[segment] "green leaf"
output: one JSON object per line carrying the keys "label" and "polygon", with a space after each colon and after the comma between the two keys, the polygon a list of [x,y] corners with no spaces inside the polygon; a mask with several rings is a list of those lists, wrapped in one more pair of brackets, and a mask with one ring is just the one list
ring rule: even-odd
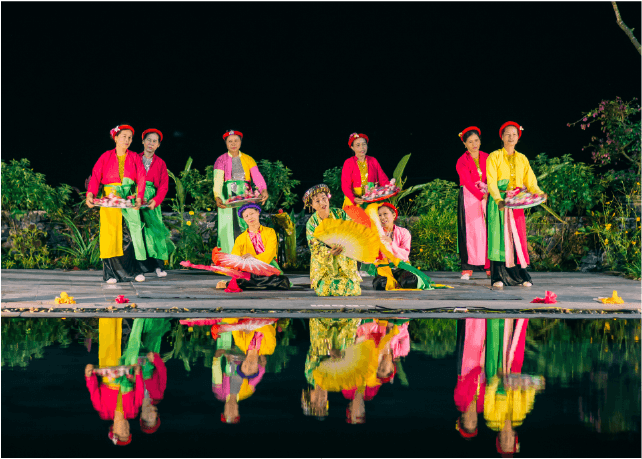
{"label": "green leaf", "polygon": [[396,182],[400,182],[401,178],[401,177],[408,162],[410,158],[411,154],[409,153],[402,158],[397,165],[394,171],[393,176],[394,177]]}

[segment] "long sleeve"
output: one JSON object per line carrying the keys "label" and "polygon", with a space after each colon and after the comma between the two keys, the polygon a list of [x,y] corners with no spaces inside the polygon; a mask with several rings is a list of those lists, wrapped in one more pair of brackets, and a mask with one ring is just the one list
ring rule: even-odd
{"label": "long sleeve", "polygon": [[543,194],[543,191],[539,188],[537,183],[537,179],[532,169],[528,160],[525,156],[521,155],[522,163],[524,170],[523,180],[524,184],[530,193],[535,194]]}
{"label": "long sleeve", "polygon": [[371,181],[377,181],[380,186],[384,186],[389,184],[389,180],[380,165],[376,159],[372,157],[368,157],[368,161],[371,162],[376,173],[376,180],[368,180]]}
{"label": "long sleeve", "polygon": [[153,198],[157,206],[164,200],[168,192],[169,178],[166,165],[164,161],[157,157],[156,159],[160,163],[158,164],[159,174],[159,186],[157,187],[156,194]]}
{"label": "long sleeve", "polygon": [[250,168],[250,172],[251,178],[256,187],[261,192],[266,189],[267,189],[267,186],[265,181],[257,166],[256,165]]}
{"label": "long sleeve", "polygon": [[89,391],[92,405],[97,411],[102,412],[102,406],[101,395],[98,380],[96,375],[92,374],[89,378],[85,378],[86,380],[86,386]]}
{"label": "long sleeve", "polygon": [[94,197],[97,197],[98,192],[102,179],[103,172],[105,160],[107,156],[103,154],[94,165],[89,183],[87,193],[92,193]]}
{"label": "long sleeve", "polygon": [[144,384],[142,374],[137,374],[139,375],[135,375],[134,399],[134,407],[135,413],[142,405],[144,394]]}
{"label": "long sleeve", "polygon": [[502,199],[497,183],[499,170],[499,164],[501,160],[501,156],[496,152],[492,152],[489,156],[487,160],[486,172],[487,176],[487,184],[489,192],[491,196],[497,204],[504,199]]}
{"label": "long sleeve", "polygon": [[470,170],[467,166],[467,152],[457,161],[456,168],[459,177],[461,185],[465,186],[467,190],[471,192],[477,199],[481,201],[484,195],[481,190],[476,187],[474,182],[471,176]]}
{"label": "long sleeve", "polygon": [[212,363],[212,386],[219,386],[222,384],[223,378],[221,364],[221,359],[215,356]]}
{"label": "long sleeve", "polygon": [[399,227],[395,227],[394,235],[393,241],[391,245],[394,256],[404,261],[408,261],[409,257],[411,242],[411,234],[407,229]]}
{"label": "long sleeve", "polygon": [[153,363],[154,367],[154,371],[151,378],[145,381],[145,384],[153,399],[162,399],[166,388],[167,378],[167,372],[165,364],[158,353],[154,353],[154,359]]}
{"label": "long sleeve", "polygon": [[353,161],[352,157],[347,160],[343,164],[341,179],[341,184],[342,190],[345,196],[354,204],[355,196],[353,191],[352,182],[352,169],[353,169],[351,161]]}
{"label": "long sleeve", "polygon": [[213,192],[215,198],[222,198],[222,191],[224,180],[224,171],[220,169],[214,169],[214,177]]}

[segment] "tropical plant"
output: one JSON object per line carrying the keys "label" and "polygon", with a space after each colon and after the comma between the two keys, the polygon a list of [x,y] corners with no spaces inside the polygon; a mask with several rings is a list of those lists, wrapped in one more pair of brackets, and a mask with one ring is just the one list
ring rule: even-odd
{"label": "tropical plant", "polygon": [[414,193],[426,187],[428,184],[421,184],[412,186],[406,189],[403,188],[408,178],[402,176],[406,166],[410,158],[411,154],[409,153],[402,158],[397,165],[393,173],[393,177],[395,181],[396,186],[399,187],[400,191],[396,196],[390,198],[390,201],[393,205],[398,206],[400,201],[405,198]]}
{"label": "tropical plant", "polygon": [[344,199],[344,195],[342,191],[341,182],[341,178],[342,170],[339,166],[331,169],[326,170],[323,174],[323,181],[329,188],[331,192],[330,205],[332,207],[342,208],[343,203]]}
{"label": "tropical plant", "polygon": [[10,247],[8,251],[2,258],[2,268],[45,269],[53,268],[53,260],[46,243],[47,232],[40,229],[34,223],[24,228],[17,226],[9,230],[9,234],[7,242]]}
{"label": "tropical plant", "polygon": [[69,217],[62,215],[58,218],[69,229],[70,233],[63,233],[70,243],[70,247],[61,246],[57,246],[54,250],[65,253],[71,256],[74,261],[76,266],[81,269],[85,269],[89,267],[98,267],[100,264],[100,253],[98,243],[99,239],[97,231],[92,234],[91,230],[86,231],[84,235]]}
{"label": "tropical plant", "polygon": [[457,209],[459,186],[453,182],[439,179],[435,179],[423,185],[420,193],[415,197],[414,201],[413,210],[418,216],[426,213],[433,209],[440,211],[452,213],[456,213]]}
{"label": "tropical plant", "polygon": [[259,169],[267,184],[269,197],[262,209],[267,213],[274,213],[280,209],[289,210],[297,201],[297,196],[292,190],[301,182],[292,178],[292,171],[280,161],[271,161],[264,159],[259,161]]}
{"label": "tropical plant", "polygon": [[49,213],[56,213],[69,202],[72,189],[69,185],[64,184],[55,188],[46,184],[45,175],[41,173],[34,173],[30,166],[30,161],[25,158],[18,160],[12,159],[8,164],[3,161],[1,163],[2,209],[15,215],[30,210],[43,210]]}

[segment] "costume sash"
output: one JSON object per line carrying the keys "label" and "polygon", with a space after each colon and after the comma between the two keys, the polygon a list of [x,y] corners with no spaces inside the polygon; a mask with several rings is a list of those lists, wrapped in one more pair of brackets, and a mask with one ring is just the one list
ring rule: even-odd
{"label": "costume sash", "polygon": [[466,230],[466,245],[468,256],[468,263],[474,266],[480,266],[485,264],[486,260],[486,199],[478,200],[466,187],[462,187],[463,192]]}
{"label": "costume sash", "polygon": [[[163,225],[160,203],[156,203],[158,204],[153,210],[148,208],[141,208],[140,213],[144,226],[144,237],[147,253],[150,257],[163,260],[169,260],[169,254],[176,248],[170,238],[171,232]],[[146,181],[145,198],[148,201],[156,195],[156,189],[152,181]]]}
{"label": "costume sash", "polygon": [[[229,207],[224,209],[218,209],[218,235],[217,246],[225,253],[231,253],[233,248],[235,239],[234,230],[234,218],[238,222],[241,232],[247,230],[247,225],[243,219],[238,217],[237,210]],[[228,180],[223,183],[222,198],[226,202],[230,196],[244,192],[247,181],[241,180]]]}
{"label": "costume sash", "polygon": [[[111,258],[123,255],[122,228],[122,218],[124,218],[127,224],[137,260],[145,260],[146,256],[145,247],[142,232],[142,227],[139,210],[131,209],[108,208],[100,207],[100,236],[99,240],[100,248],[100,258]],[[109,195],[112,191],[120,197],[125,198],[132,193],[132,187],[136,184],[132,179],[125,177],[121,184],[115,183],[109,184],[104,186],[104,194]]]}
{"label": "costume sash", "polygon": [[465,319],[465,327],[464,344],[462,360],[461,376],[465,376],[475,368],[479,367],[484,365],[484,343],[486,336],[486,323],[485,319]]}
{"label": "costume sash", "polygon": [[[511,209],[505,208],[504,211],[499,211],[497,204],[492,199],[488,201],[487,209],[488,231],[488,258],[493,261],[506,262],[507,267],[515,266],[513,253],[517,251],[519,263],[525,268],[529,263],[529,258],[527,248],[527,242],[524,211],[521,209]],[[501,197],[505,198],[508,182],[507,178],[497,182]],[[509,266],[509,260],[513,263]]]}
{"label": "costume sash", "polygon": [[[120,365],[135,365],[138,361],[141,351],[159,353],[163,335],[171,328],[169,319],[149,319],[135,318],[128,340],[127,347],[120,360]],[[152,377],[154,366],[151,362],[146,361],[142,368],[143,378],[148,379]]]}
{"label": "costume sash", "polygon": [[[122,319],[110,318],[99,318],[99,368],[120,366],[122,327]],[[119,387],[121,392],[125,393],[133,390],[133,383],[127,379],[127,374],[115,379],[104,378],[103,382],[112,388]],[[119,394],[117,402],[117,407],[122,413],[122,402]]]}

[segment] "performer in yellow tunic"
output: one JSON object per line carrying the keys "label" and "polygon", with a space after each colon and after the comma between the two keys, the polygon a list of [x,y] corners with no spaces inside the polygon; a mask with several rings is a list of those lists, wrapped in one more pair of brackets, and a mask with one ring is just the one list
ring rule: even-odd
{"label": "performer in yellow tunic", "polygon": [[305,193],[303,199],[306,207],[314,209],[315,213],[311,216],[306,225],[306,235],[311,252],[310,273],[311,286],[318,296],[357,296],[361,294],[360,283],[362,279],[358,274],[356,261],[342,255],[343,248],[339,247],[331,248],[313,236],[314,232],[323,219],[328,218],[350,220],[344,210],[330,207],[329,203],[330,191],[327,185],[321,184],[313,187]]}
{"label": "performer in yellow tunic", "polygon": [[[289,289],[290,283],[287,277],[283,273],[276,260],[278,248],[277,236],[275,230],[261,225],[259,220],[261,208],[258,204],[251,203],[240,207],[238,214],[249,228],[237,237],[231,253],[244,258],[255,258],[276,268],[280,271],[282,275],[261,276],[250,273],[250,279],[236,279],[236,286],[241,289],[251,288],[258,289]],[[227,283],[222,282],[220,288],[228,287]]]}

